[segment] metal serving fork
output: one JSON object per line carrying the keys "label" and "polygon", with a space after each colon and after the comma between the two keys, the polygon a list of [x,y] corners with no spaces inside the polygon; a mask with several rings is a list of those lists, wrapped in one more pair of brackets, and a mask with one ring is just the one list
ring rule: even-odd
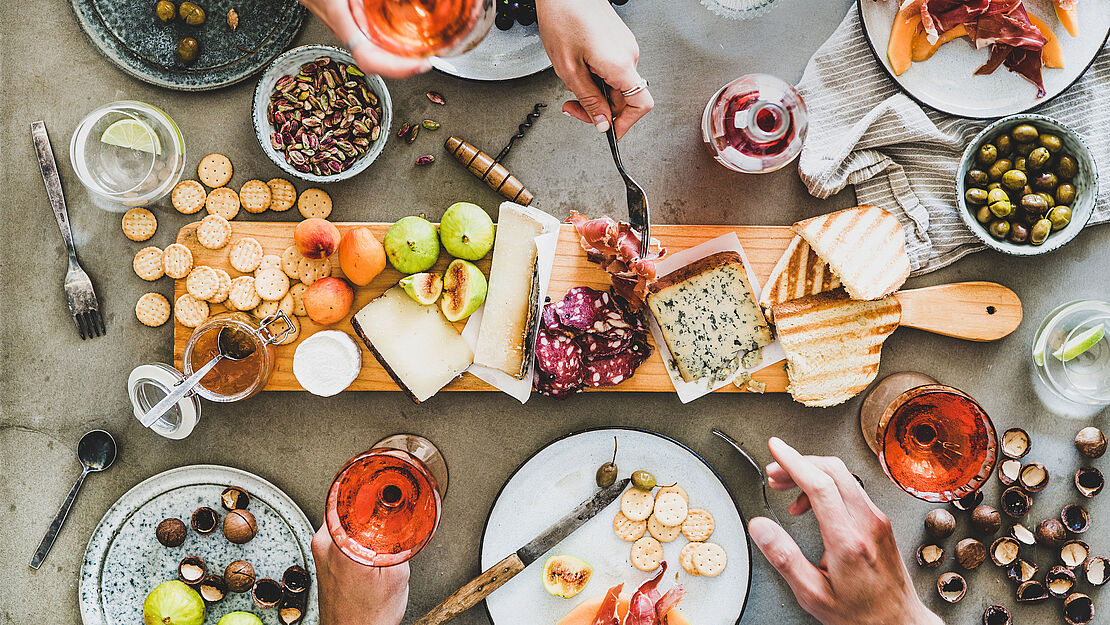
{"label": "metal serving fork", "polygon": [[[626,188],[627,203],[630,225],[639,233],[641,240],[640,257],[647,257],[650,244],[650,211],[646,194],[640,185],[634,181],[624,169],[619,152],[614,126],[611,124],[606,134],[616,167],[624,181]],[[611,105],[609,85],[600,76],[594,75],[593,80],[601,91],[607,102]]]}
{"label": "metal serving fork", "polygon": [[31,124],[31,132],[49,201],[53,209],[68,255],[69,264],[64,283],[68,304],[76,326],[82,339],[101,336],[106,332],[98,301],[91,281],[88,275],[80,266],[75,252],[69,220],[56,163],[44,121],[36,121]]}

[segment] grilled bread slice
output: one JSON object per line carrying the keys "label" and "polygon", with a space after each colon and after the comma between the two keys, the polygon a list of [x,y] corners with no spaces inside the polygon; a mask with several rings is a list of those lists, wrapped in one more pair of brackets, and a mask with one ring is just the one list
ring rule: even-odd
{"label": "grilled bread slice", "polygon": [[805,240],[796,235],[772,270],[761,294],[760,305],[768,312],[773,305],[802,297],[833,290],[840,286],[840,280],[832,271],[826,262],[820,259]]}
{"label": "grilled bread slice", "polygon": [[812,407],[825,407],[841,404],[861,392],[877,375],[883,341],[898,327],[901,317],[901,305],[893,296],[874,301],[852,300],[842,288],[834,291],[804,297],[772,306],[778,338],[787,356],[788,390],[796,401]]}
{"label": "grilled bread slice", "polygon": [[894,215],[875,206],[865,205],[809,219],[794,224],[793,228],[832,269],[839,278],[851,298],[862,300],[875,300],[893,293],[904,283],[910,272],[910,263],[905,247],[905,233],[900,223]]}

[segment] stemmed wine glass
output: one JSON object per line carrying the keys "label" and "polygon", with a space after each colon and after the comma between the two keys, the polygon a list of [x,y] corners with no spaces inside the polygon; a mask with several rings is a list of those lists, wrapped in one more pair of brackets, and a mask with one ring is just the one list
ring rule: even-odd
{"label": "stemmed wine glass", "polygon": [[470,50],[483,40],[493,24],[496,14],[494,0],[348,0],[353,19],[362,32],[375,44],[388,52],[405,58],[443,57],[460,55]]}

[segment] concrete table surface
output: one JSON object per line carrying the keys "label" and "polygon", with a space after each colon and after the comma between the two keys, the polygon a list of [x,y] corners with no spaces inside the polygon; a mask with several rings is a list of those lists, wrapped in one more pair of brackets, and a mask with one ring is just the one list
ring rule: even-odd
{"label": "concrete table surface", "polygon": [[[146,329],[133,318],[134,301],[151,288],[170,295],[170,281],[146,284],[130,271],[131,256],[140,246],[122,237],[118,217],[91,207],[70,167],[66,145],[76,123],[90,109],[116,99],[138,99],[163,107],[186,134],[189,169],[207,152],[227,153],[237,167],[234,183],[281,174],[260,152],[248,117],[253,81],[211,93],[174,93],[136,82],[107,63],[83,37],[65,0],[0,4],[0,65],[3,69],[0,199],[0,491],[3,513],[0,561],[13,585],[0,595],[0,623],[78,623],[77,574],[90,532],[113,501],[138,482],[165,469],[193,463],[221,463],[254,472],[283,488],[319,524],[326,489],[339,465],[384,435],[403,430],[424,434],[440,446],[454,470],[439,533],[413,563],[410,622],[477,573],[479,539],[492,498],[511,471],[542,445],[564,433],[594,426],[625,425],[654,429],[691,445],[726,476],[748,518],[762,513],[756,479],[728,448],[709,434],[712,426],[724,428],[767,463],[766,438],[779,435],[806,453],[841,455],[890,515],[906,562],[923,539],[921,521],[931,506],[903,494],[886,479],[859,434],[858,399],[830,410],[805,409],[785,395],[710,396],[683,407],[672,394],[587,394],[559,402],[537,397],[523,407],[500,393],[443,394],[421,407],[397,393],[346,393],[327,400],[300,393],[267,393],[234,405],[205,404],[201,423],[189,439],[175,443],[143,430],[132,416],[125,390],[126,374],[139,363],[171,360],[171,328]],[[621,142],[627,164],[649,193],[658,223],[779,224],[853,205],[851,192],[821,202],[808,195],[792,168],[764,177],[734,175],[714,163],[699,144],[698,121],[704,103],[719,86],[745,72],[767,72],[797,82],[808,58],[840,22],[850,0],[785,0],[764,18],[747,23],[716,19],[694,0],[634,0],[622,10],[641,43],[641,73],[651,81],[657,109]],[[624,215],[623,194],[603,139],[592,129],[557,113],[567,94],[553,71],[505,84],[471,83],[436,73],[389,84],[398,121],[435,117],[445,129],[421,135],[414,147],[392,139],[377,164],[352,181],[327,186],[335,201],[334,219],[389,221],[420,212],[435,218],[454,200],[472,200],[493,209],[501,200],[445,156],[439,144],[449,131],[496,152],[534,102],[548,102],[548,110],[509,158],[510,168],[538,195],[537,205],[562,216],[572,207],[592,215]],[[1106,412],[1091,420],[1061,420],[1040,406],[1031,387],[1028,351],[1037,323],[1059,303],[1085,297],[1107,297],[1110,228],[1090,228],[1060,252],[1029,260],[982,252],[910,283],[913,287],[960,280],[995,280],[1019,292],[1027,319],[1013,336],[994,344],[975,344],[904,329],[886,341],[881,375],[914,368],[966,390],[986,407],[1000,430],[1020,424],[1034,436],[1033,455],[1053,472],[1053,487],[1038,497],[1030,521],[1055,516],[1065,502],[1078,499],[1069,479],[1079,461],[1069,441],[1087,421],[1106,427]],[[65,257],[28,141],[28,123],[45,119],[61,169],[79,254],[105,304],[107,336],[82,342],[74,331],[60,286]],[[25,565],[78,472],[74,449],[80,436],[93,427],[109,429],[121,445],[119,461],[107,473],[90,476],[44,568],[34,572]],[[936,573],[911,566],[915,582],[925,601],[954,623],[977,623],[984,607],[997,601],[1016,608],[1010,584],[989,564],[967,575],[972,589],[960,605],[943,606],[933,590]],[[811,623],[779,577],[756,552],[752,593],[743,623]],[[1110,552],[1110,495],[1090,503],[1097,530],[1086,535],[1097,553]],[[821,538],[812,515],[784,521],[813,560],[821,558]],[[158,231],[150,244],[166,246],[190,217],[160,210]],[[1020,622],[1061,623],[1057,601],[1017,610]],[[296,43],[333,42],[323,25],[312,19]],[[442,162],[419,170],[410,163],[421,153],[434,153]],[[448,106],[435,108],[423,96],[431,88],[446,95]],[[488,622],[480,607],[457,620],[465,625]],[[771,503],[782,513],[791,496],[774,493]],[[1105,615],[1110,597],[1092,592]],[[991,480],[987,499],[997,501],[998,481]],[[1051,558],[1041,550],[1042,571]]]}

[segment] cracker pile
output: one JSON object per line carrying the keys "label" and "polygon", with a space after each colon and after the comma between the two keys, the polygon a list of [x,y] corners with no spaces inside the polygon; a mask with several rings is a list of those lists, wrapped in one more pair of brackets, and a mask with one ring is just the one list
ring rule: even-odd
{"label": "cracker pile", "polygon": [[630,552],[631,564],[641,571],[650,572],[658,568],[665,558],[662,543],[672,542],[682,535],[690,542],[681,550],[679,561],[684,571],[693,576],[715,577],[723,571],[727,564],[727,554],[719,544],[706,542],[712,536],[715,526],[712,514],[703,508],[690,508],[688,493],[676,484],[659,488],[656,493],[631,487],[621,497],[620,508],[613,520],[614,533],[622,540],[633,543]]}

